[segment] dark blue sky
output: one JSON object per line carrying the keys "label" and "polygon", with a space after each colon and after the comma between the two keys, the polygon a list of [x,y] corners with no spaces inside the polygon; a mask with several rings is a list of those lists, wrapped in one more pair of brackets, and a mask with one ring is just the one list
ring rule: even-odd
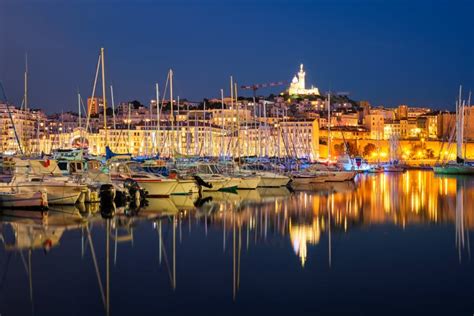
{"label": "dark blue sky", "polygon": [[[307,83],[317,85],[321,90],[350,91],[352,98],[369,100],[372,104],[392,106],[402,103],[440,108],[451,108],[459,83],[474,90],[474,1],[364,1],[360,0],[304,1],[293,0],[277,1],[103,1],[32,1],[0,0],[0,79],[11,102],[21,104],[23,89],[24,54],[28,51],[30,76],[30,104],[52,111],[75,109],[77,88],[85,96],[90,95],[99,49],[105,46],[107,84],[114,84],[116,102],[137,99],[145,103],[153,97],[155,81],[163,85],[169,68],[175,69],[175,94],[195,100],[219,95],[220,88],[228,88],[231,73],[240,84],[290,80],[302,62],[307,70]],[[273,90],[261,91],[267,95]]]}

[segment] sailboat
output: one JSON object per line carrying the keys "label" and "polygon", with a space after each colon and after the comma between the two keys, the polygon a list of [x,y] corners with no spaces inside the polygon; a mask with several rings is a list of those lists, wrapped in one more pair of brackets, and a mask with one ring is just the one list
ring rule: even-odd
{"label": "sailboat", "polygon": [[[461,101],[462,87],[460,87],[458,100],[456,104],[456,161],[452,161],[444,164],[437,165],[433,167],[435,174],[445,174],[468,175],[474,175],[474,165],[468,164],[465,160],[465,152],[463,155],[462,146],[463,146],[464,130],[465,101]],[[470,95],[469,99],[468,103],[470,103]]]}
{"label": "sailboat", "polygon": [[345,171],[335,166],[330,166],[329,164],[331,160],[331,128],[330,130],[331,115],[330,117],[331,109],[330,110],[331,101],[330,100],[331,96],[329,92],[327,98],[328,122],[328,166],[321,164],[314,164],[307,168],[301,171],[297,171],[292,173],[292,183],[293,187],[297,187],[301,185],[306,185],[314,183],[331,182],[337,182],[350,181],[354,180],[357,172],[353,170],[349,171]]}

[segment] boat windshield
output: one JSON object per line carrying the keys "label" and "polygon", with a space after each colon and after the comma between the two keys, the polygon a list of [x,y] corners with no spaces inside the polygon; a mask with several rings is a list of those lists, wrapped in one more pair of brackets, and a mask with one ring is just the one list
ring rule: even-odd
{"label": "boat windshield", "polygon": [[207,165],[199,165],[197,169],[198,173],[209,174],[220,174],[221,172],[221,170],[215,165],[209,165],[205,164]]}
{"label": "boat windshield", "polygon": [[142,166],[138,164],[129,164],[129,169],[133,172],[146,172],[146,169]]}
{"label": "boat windshield", "polygon": [[262,171],[267,171],[270,169],[264,165],[259,164],[255,164],[253,165],[248,165],[241,167],[245,170]]}

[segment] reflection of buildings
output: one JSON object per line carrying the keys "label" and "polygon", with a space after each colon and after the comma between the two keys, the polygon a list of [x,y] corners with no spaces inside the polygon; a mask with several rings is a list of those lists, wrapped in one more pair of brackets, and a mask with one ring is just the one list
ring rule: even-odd
{"label": "reflection of buildings", "polygon": [[[467,230],[474,228],[474,204],[466,202],[474,192],[474,180],[459,178],[435,177],[433,173],[421,171],[412,171],[401,174],[362,175],[357,180],[357,185],[351,188],[328,185],[312,188],[316,191],[297,193],[286,198],[273,201],[268,199],[247,207],[239,208],[237,204],[230,205],[228,201],[223,207],[209,215],[209,225],[227,228],[232,226],[233,221],[237,221],[245,230],[249,230],[249,238],[255,242],[260,241],[265,242],[287,236],[294,250],[304,266],[307,259],[309,246],[320,244],[323,235],[329,235],[331,229],[334,234],[347,233],[358,227],[389,224],[403,228],[409,225],[447,223],[456,224],[456,242],[458,248],[468,248]],[[238,209],[238,214],[230,215]]]}
{"label": "reflection of buildings", "polygon": [[319,221],[318,219],[314,220],[313,219],[313,223],[309,225],[292,225],[290,220],[289,227],[289,232],[290,238],[293,248],[295,252],[300,258],[302,266],[304,266],[306,260],[307,254],[307,244],[316,245],[319,243],[321,232]]}

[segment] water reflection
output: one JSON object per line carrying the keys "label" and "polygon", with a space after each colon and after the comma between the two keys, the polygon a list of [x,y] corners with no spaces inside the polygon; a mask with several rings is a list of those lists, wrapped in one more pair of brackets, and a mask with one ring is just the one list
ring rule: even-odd
{"label": "water reflection", "polygon": [[[474,204],[469,198],[473,196],[474,179],[459,177],[435,177],[431,172],[415,171],[402,174],[360,175],[354,183],[319,184],[306,188],[301,192],[291,193],[287,188],[240,191],[236,194],[221,192],[207,192],[202,196],[174,196],[169,199],[150,199],[148,205],[136,210],[127,208],[99,209],[99,205],[81,205],[74,207],[55,207],[44,219],[31,212],[2,212],[1,240],[4,245],[0,257],[8,262],[2,273],[8,274],[11,259],[16,261],[13,270],[23,265],[28,281],[28,288],[32,312],[36,303],[33,297],[35,277],[32,272],[35,257],[51,252],[70,253],[60,242],[70,235],[80,236],[81,260],[94,271],[99,297],[87,297],[91,301],[101,302],[105,314],[110,314],[112,305],[121,303],[113,300],[114,283],[123,284],[123,280],[117,280],[113,278],[120,270],[120,260],[127,263],[134,260],[142,265],[157,264],[160,269],[153,273],[163,273],[169,281],[169,288],[176,294],[180,272],[184,273],[183,265],[192,265],[189,259],[196,250],[209,255],[208,260],[224,260],[232,270],[232,299],[238,301],[242,273],[252,274],[254,278],[259,278],[258,272],[248,268],[244,272],[241,268],[244,259],[251,255],[258,256],[252,249],[286,249],[286,255],[297,259],[303,269],[312,268],[310,257],[312,249],[320,248],[327,256],[327,267],[331,268],[338,258],[333,255],[334,238],[377,226],[389,226],[401,231],[411,227],[454,226],[453,242],[459,262],[470,259],[469,231],[474,227]],[[136,248],[146,247],[145,253],[153,253],[156,262],[142,262],[146,256],[136,256],[132,250]],[[12,279],[5,285],[0,295],[4,295],[5,288],[11,289],[16,280]],[[218,246],[221,254],[213,252]],[[20,254],[12,259],[12,252]],[[122,312],[112,309],[112,314]]]}

